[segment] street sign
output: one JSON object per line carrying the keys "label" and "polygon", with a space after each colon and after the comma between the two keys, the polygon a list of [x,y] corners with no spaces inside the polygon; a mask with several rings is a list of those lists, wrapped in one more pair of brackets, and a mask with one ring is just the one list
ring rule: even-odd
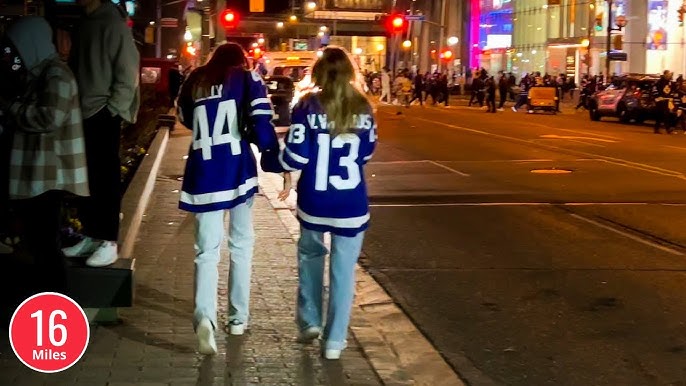
{"label": "street sign", "polygon": [[161,27],[166,28],[177,28],[178,26],[178,19],[176,18],[162,18],[161,17],[160,22]]}
{"label": "street sign", "polygon": [[608,56],[609,60],[612,61],[627,61],[628,57],[627,53],[623,52],[610,52]]}
{"label": "street sign", "polygon": [[405,15],[404,18],[408,21],[423,21],[425,20],[425,16],[423,15]]}

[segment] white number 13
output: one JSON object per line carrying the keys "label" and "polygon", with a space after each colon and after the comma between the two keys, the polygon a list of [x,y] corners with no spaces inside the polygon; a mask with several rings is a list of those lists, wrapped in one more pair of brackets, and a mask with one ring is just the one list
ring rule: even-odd
{"label": "white number 13", "polygon": [[[361,177],[359,167],[356,162],[359,152],[360,138],[355,135],[338,135],[332,141],[329,134],[320,133],[317,137],[319,147],[317,159],[315,185],[316,191],[326,191],[329,183],[339,190],[350,190],[355,188],[361,183]],[[330,147],[338,149],[342,148],[348,143],[350,146],[348,155],[340,157],[339,166],[347,168],[347,176],[345,179],[339,175],[329,175],[329,169]]]}

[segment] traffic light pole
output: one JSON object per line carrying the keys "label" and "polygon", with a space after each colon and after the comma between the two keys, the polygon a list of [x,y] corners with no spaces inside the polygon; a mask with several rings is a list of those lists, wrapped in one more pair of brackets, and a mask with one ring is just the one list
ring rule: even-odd
{"label": "traffic light pole", "polygon": [[613,0],[607,0],[608,8],[608,24],[607,28],[606,51],[606,64],[605,83],[607,83],[610,78],[610,66],[611,62],[610,58],[611,48],[611,43],[612,33],[615,29],[612,26],[613,19],[612,16],[612,12]]}

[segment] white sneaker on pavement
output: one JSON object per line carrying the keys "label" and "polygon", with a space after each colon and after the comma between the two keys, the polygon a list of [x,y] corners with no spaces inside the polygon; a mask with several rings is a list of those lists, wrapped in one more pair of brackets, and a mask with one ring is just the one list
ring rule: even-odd
{"label": "white sneaker on pavement", "polygon": [[118,258],[118,250],[116,242],[110,241],[103,241],[99,247],[95,251],[86,261],[86,265],[93,267],[104,267],[113,264]]}
{"label": "white sneaker on pavement", "polygon": [[201,354],[206,355],[215,355],[217,352],[217,348],[214,333],[214,329],[209,319],[203,318],[199,324],[196,330],[199,346],[198,350]]}
{"label": "white sneaker on pavement", "polygon": [[320,327],[312,326],[300,332],[300,333],[297,340],[298,343],[310,343],[319,337],[321,333],[321,329]]}
{"label": "white sneaker on pavement", "polygon": [[90,255],[97,250],[101,243],[89,237],[84,237],[81,241],[73,246],[61,249],[63,253],[66,257],[82,257]]}
{"label": "white sneaker on pavement", "polygon": [[330,349],[326,349],[324,352],[324,358],[328,360],[336,360],[340,359],[341,354],[343,350]]}
{"label": "white sneaker on pavement", "polygon": [[229,329],[229,333],[232,335],[239,336],[244,334],[246,329],[246,324],[241,322],[236,319],[232,319],[228,324]]}

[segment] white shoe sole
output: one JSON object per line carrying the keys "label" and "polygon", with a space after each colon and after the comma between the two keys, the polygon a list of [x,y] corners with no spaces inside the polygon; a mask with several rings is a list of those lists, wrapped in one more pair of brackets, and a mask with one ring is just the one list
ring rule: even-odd
{"label": "white shoe sole", "polygon": [[197,332],[199,344],[199,352],[204,355],[215,355],[217,352],[216,343],[214,339],[214,332],[211,327],[204,324],[198,326]]}
{"label": "white shoe sole", "polygon": [[113,264],[119,259],[117,256],[116,258],[108,260],[109,261],[96,262],[87,260],[86,263],[87,266],[97,268],[101,267],[105,267]]}
{"label": "white shoe sole", "polygon": [[328,360],[339,360],[342,353],[342,350],[328,349],[327,348],[324,352],[324,358]]}

